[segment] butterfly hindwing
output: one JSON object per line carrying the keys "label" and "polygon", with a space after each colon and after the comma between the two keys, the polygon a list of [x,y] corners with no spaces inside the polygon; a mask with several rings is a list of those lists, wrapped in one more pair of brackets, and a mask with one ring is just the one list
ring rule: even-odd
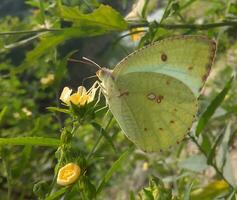
{"label": "butterfly hindwing", "polygon": [[197,101],[191,90],[184,84],[182,82],[167,75],[149,72],[135,72],[119,76],[116,81],[113,90],[117,91],[111,91],[112,96],[109,96],[109,105],[112,112],[127,137],[143,150],[148,152],[166,150],[172,145],[177,143],[184,138],[185,134],[187,133],[191,126],[197,110]]}

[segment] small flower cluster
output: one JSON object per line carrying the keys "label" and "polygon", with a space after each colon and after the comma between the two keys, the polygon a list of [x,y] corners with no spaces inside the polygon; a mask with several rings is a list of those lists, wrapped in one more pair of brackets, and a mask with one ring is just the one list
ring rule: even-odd
{"label": "small flower cluster", "polygon": [[42,77],[40,80],[40,81],[42,85],[46,85],[50,84],[54,81],[55,77],[53,73],[52,75],[51,73],[46,76],[47,77]]}
{"label": "small flower cluster", "polygon": [[64,88],[61,94],[60,99],[63,102],[67,105],[70,105],[71,102],[76,105],[84,106],[87,103],[89,103],[93,101],[96,93],[97,88],[92,87],[91,89],[87,91],[85,87],[81,86],[79,86],[77,92],[73,93],[72,94],[72,89],[71,89],[68,87],[64,87]]}

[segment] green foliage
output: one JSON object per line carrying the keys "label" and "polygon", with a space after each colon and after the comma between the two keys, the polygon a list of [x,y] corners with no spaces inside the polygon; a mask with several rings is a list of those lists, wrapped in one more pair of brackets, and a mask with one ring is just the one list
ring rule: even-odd
{"label": "green foliage", "polygon": [[[236,36],[237,20],[237,2],[232,0],[209,1],[203,0],[171,0],[167,1],[139,0],[133,8],[132,4],[136,1],[110,1],[108,6],[105,1],[85,0],[25,0],[25,8],[18,8],[12,17],[9,7],[4,7],[10,13],[0,19],[0,61],[0,86],[1,90],[0,111],[0,199],[77,199],[89,200],[96,199],[164,200],[168,199],[203,200],[221,199],[234,200],[236,193],[236,135],[237,91],[236,86],[237,40]],[[140,151],[125,137],[107,107],[103,97],[97,102],[99,96],[97,91],[94,101],[81,105],[66,105],[59,99],[63,87],[67,86],[76,91],[77,87],[83,84],[88,88],[94,83],[93,79],[82,80],[96,73],[94,68],[86,67],[82,63],[69,61],[72,59],[78,59],[82,56],[89,57],[104,66],[113,66],[122,58],[139,47],[172,35],[190,35],[205,35],[218,41],[218,49],[214,66],[207,83],[200,97],[200,107],[198,117],[192,129],[183,142],[162,154],[148,154]],[[57,176],[60,168],[70,162],[77,164],[81,170],[80,176],[74,183],[67,186],[57,185]],[[126,13],[132,13],[134,20],[126,20]],[[139,39],[135,42],[131,36],[135,36]],[[18,5],[18,1],[14,1],[14,7]]]}

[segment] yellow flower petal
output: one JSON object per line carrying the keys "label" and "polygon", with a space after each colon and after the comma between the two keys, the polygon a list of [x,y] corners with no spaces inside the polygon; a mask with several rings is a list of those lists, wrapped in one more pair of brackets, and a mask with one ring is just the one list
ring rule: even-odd
{"label": "yellow flower petal", "polygon": [[87,91],[85,87],[83,86],[79,86],[78,88],[78,92],[81,96],[85,95]]}
{"label": "yellow flower petal", "polygon": [[60,185],[66,186],[71,184],[75,182],[78,178],[80,175],[81,170],[79,166],[77,164],[71,163],[69,163],[67,164],[59,170],[57,178],[57,183]]}
{"label": "yellow flower petal", "polygon": [[88,100],[89,96],[85,94],[86,95],[81,96],[79,104],[82,106],[86,105],[85,104]]}
{"label": "yellow flower petal", "polygon": [[69,87],[64,87],[64,88],[60,96],[60,100],[65,103],[69,105],[70,103],[70,96],[72,92],[72,89],[68,88]]}
{"label": "yellow flower petal", "polygon": [[73,104],[77,105],[80,104],[81,95],[77,92],[78,93],[75,93],[70,96],[70,100]]}
{"label": "yellow flower petal", "polygon": [[[140,40],[143,35],[144,37],[144,32],[137,32],[139,33],[131,34],[131,37],[132,41],[136,41]],[[139,28],[135,28],[131,29],[132,30],[129,32],[133,33],[131,32],[142,31],[146,30],[142,27],[137,27]]]}

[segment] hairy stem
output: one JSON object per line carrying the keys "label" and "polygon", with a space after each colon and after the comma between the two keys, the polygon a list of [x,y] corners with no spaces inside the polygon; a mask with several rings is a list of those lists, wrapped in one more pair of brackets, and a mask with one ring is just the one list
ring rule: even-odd
{"label": "hairy stem", "polygon": [[[215,23],[199,24],[165,24],[163,23],[161,24],[155,21],[153,22],[154,26],[154,27],[158,28],[160,27],[166,29],[197,29],[202,30],[214,28],[229,26],[236,26],[237,28],[237,21],[227,21]],[[131,24],[130,24],[129,28],[146,27],[147,27],[151,24],[147,22],[141,22],[143,23]]]}

